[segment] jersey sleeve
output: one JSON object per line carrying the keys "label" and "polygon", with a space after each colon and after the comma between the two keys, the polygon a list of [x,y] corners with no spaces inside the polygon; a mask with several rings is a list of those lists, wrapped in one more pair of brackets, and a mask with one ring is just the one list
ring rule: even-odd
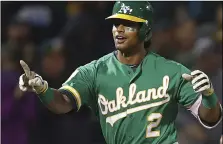
{"label": "jersey sleeve", "polygon": [[[198,110],[199,112],[199,106],[201,105],[202,101],[202,95],[199,95],[199,97],[196,101],[189,109],[192,114],[196,117],[203,127],[208,128],[206,129],[211,129],[216,127],[221,121],[222,119],[222,114],[221,116],[217,122],[211,125],[208,124],[202,121],[201,118],[200,119],[198,112],[199,114]],[[220,103],[221,114],[222,112],[222,107]]]}
{"label": "jersey sleeve", "polygon": [[78,111],[82,105],[87,105],[89,106],[93,99],[94,93],[94,83],[96,70],[95,65],[95,61],[92,62],[86,65],[80,67],[75,70],[62,86],[59,90],[62,93],[68,96],[68,97],[76,102],[76,104],[75,106]]}
{"label": "jersey sleeve", "polygon": [[187,108],[190,108],[193,104],[199,97],[199,94],[195,92],[191,83],[192,82],[186,81],[188,80],[183,79],[182,74],[187,73],[185,74],[190,74],[191,72],[191,71],[182,65],[180,65],[180,71],[179,75],[180,79],[179,84],[177,91],[177,100],[179,104]]}

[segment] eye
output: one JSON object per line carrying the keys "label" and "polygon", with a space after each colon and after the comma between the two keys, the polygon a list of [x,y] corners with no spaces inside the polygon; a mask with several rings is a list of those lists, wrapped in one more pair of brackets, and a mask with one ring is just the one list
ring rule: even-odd
{"label": "eye", "polygon": [[113,23],[113,27],[114,25],[117,29],[118,26],[122,24],[119,20],[114,20]]}
{"label": "eye", "polygon": [[115,26],[116,28],[121,24],[119,23],[114,23],[113,26]]}
{"label": "eye", "polygon": [[127,27],[131,27],[135,28],[139,26],[140,24],[139,23],[126,20],[118,19],[116,19],[112,21],[113,25],[116,27],[120,25],[126,26]]}
{"label": "eye", "polygon": [[138,23],[129,21],[126,21],[123,25],[127,27],[137,28],[138,27]]}

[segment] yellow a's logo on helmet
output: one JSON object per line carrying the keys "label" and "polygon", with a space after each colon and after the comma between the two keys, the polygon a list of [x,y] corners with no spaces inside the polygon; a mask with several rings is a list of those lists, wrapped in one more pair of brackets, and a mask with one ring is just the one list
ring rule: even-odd
{"label": "yellow a's logo on helmet", "polygon": [[129,7],[131,6],[126,6],[123,2],[119,11],[117,12],[122,13],[127,14],[125,13],[132,14],[130,13],[134,10]]}

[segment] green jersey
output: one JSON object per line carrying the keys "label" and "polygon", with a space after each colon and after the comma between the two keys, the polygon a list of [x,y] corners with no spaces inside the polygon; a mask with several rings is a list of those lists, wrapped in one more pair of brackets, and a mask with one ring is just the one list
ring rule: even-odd
{"label": "green jersey", "polygon": [[188,82],[182,78],[182,74],[186,73],[190,74],[190,71],[182,65],[164,58],[154,53],[149,53],[135,70],[128,66],[118,61],[114,53],[111,53],[99,59],[78,68],[63,85],[60,90],[65,91],[71,95],[76,101],[79,109],[83,105],[88,105],[96,113],[100,121],[103,134],[107,143],[110,144],[172,144],[177,142],[177,134],[174,121],[175,121],[178,111],[178,104],[189,108],[200,96],[196,93],[195,93],[190,82]]}

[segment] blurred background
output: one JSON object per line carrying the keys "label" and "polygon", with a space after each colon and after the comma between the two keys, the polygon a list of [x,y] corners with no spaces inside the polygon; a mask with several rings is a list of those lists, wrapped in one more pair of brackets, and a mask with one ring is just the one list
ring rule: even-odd
{"label": "blurred background", "polygon": [[[114,46],[111,31],[111,25],[103,19],[111,14],[114,2],[105,2],[101,1],[93,2],[27,2],[29,1],[18,2],[2,1],[1,4],[1,144],[8,144],[105,144],[104,139],[101,133],[100,125],[94,116],[88,108],[84,106],[79,113],[71,112],[64,115],[57,115],[50,112],[44,107],[37,97],[30,93],[22,93],[18,88],[18,79],[22,71],[18,60],[22,59],[28,63],[32,69],[42,76],[49,83],[51,87],[59,88],[62,84],[78,66],[83,65],[108,53],[114,51]],[[152,50],[165,57],[181,63],[191,69],[199,69],[208,74],[212,81],[216,92],[222,103],[222,5],[218,2],[188,1],[190,2],[151,2],[155,10],[154,15],[154,20],[152,46]],[[220,137],[222,133],[222,123],[214,129],[208,131],[201,126],[193,116],[181,107],[176,123],[179,134],[179,144],[219,144]]]}

